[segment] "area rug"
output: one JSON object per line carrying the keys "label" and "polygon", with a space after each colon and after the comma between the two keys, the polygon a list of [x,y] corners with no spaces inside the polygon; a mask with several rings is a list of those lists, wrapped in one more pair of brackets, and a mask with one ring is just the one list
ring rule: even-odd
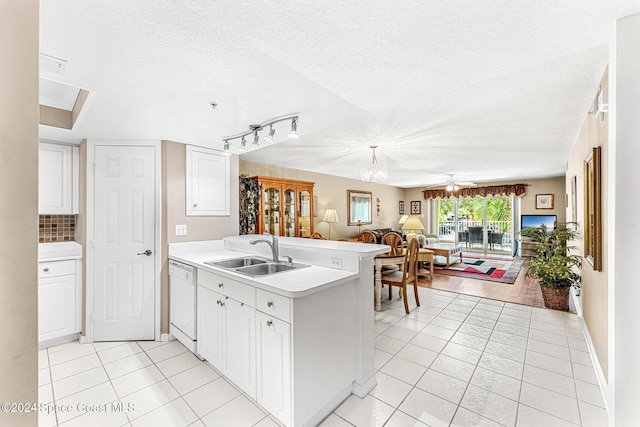
{"label": "area rug", "polygon": [[510,284],[514,284],[517,277],[523,265],[523,260],[519,259],[504,259],[485,257],[473,257],[463,256],[463,261],[453,264],[448,267],[435,265],[436,273],[441,274],[469,278]]}

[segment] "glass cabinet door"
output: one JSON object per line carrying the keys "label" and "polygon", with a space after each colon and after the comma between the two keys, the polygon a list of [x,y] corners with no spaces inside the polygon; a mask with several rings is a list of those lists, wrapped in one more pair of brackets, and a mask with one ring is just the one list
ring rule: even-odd
{"label": "glass cabinet door", "polygon": [[295,191],[291,189],[285,189],[284,192],[284,235],[288,237],[295,237]]}
{"label": "glass cabinet door", "polygon": [[263,217],[264,225],[264,232],[277,236],[281,235],[281,225],[280,201],[280,190],[277,188],[269,187],[264,189],[263,193],[264,207]]}
{"label": "glass cabinet door", "polygon": [[309,191],[303,190],[299,192],[299,204],[300,212],[298,221],[299,221],[298,228],[299,226],[299,237],[311,237],[311,220],[312,222],[311,214],[312,216],[311,207],[311,195]]}

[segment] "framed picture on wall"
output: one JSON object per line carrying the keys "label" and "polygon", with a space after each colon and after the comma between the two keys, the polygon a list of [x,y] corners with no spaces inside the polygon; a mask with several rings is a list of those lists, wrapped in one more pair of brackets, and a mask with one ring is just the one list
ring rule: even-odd
{"label": "framed picture on wall", "polygon": [[399,201],[399,214],[404,214],[404,201]]}
{"label": "framed picture on wall", "polygon": [[554,207],[554,195],[552,194],[536,194],[536,209],[553,209]]}
{"label": "framed picture on wall", "polygon": [[411,214],[421,214],[421,201],[411,201]]}
{"label": "framed picture on wall", "polygon": [[584,161],[584,214],[584,256],[588,263],[590,263],[595,271],[602,271],[602,225],[601,202],[601,148],[596,146]]}

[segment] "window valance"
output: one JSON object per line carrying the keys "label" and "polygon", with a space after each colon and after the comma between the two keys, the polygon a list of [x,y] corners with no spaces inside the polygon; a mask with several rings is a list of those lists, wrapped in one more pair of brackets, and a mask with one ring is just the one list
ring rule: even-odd
{"label": "window valance", "polygon": [[500,185],[480,187],[473,187],[463,188],[457,191],[447,191],[443,189],[423,190],[424,199],[467,198],[483,197],[498,196],[507,196],[514,195],[519,197],[525,194],[526,184],[522,183],[520,184]]}

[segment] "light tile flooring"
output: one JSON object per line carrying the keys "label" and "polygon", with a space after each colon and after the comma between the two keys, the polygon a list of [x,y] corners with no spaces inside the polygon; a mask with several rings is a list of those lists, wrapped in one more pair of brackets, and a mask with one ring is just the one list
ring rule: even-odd
{"label": "light tile flooring", "polygon": [[[322,423],[322,427],[357,426],[569,426],[602,427],[607,425],[607,417],[597,380],[576,315],[420,287],[421,305],[405,315],[401,299],[387,302],[375,317],[375,363],[378,384],[364,400],[352,395]],[[278,426],[277,422],[207,364],[198,360],[179,343],[130,342],[124,343],[65,344],[40,351],[39,400],[59,408],[50,414],[40,414],[39,426],[255,426]],[[111,410],[113,402],[122,404],[121,411],[98,412],[102,405]],[[86,412],[78,411],[78,405],[99,405]]]}

